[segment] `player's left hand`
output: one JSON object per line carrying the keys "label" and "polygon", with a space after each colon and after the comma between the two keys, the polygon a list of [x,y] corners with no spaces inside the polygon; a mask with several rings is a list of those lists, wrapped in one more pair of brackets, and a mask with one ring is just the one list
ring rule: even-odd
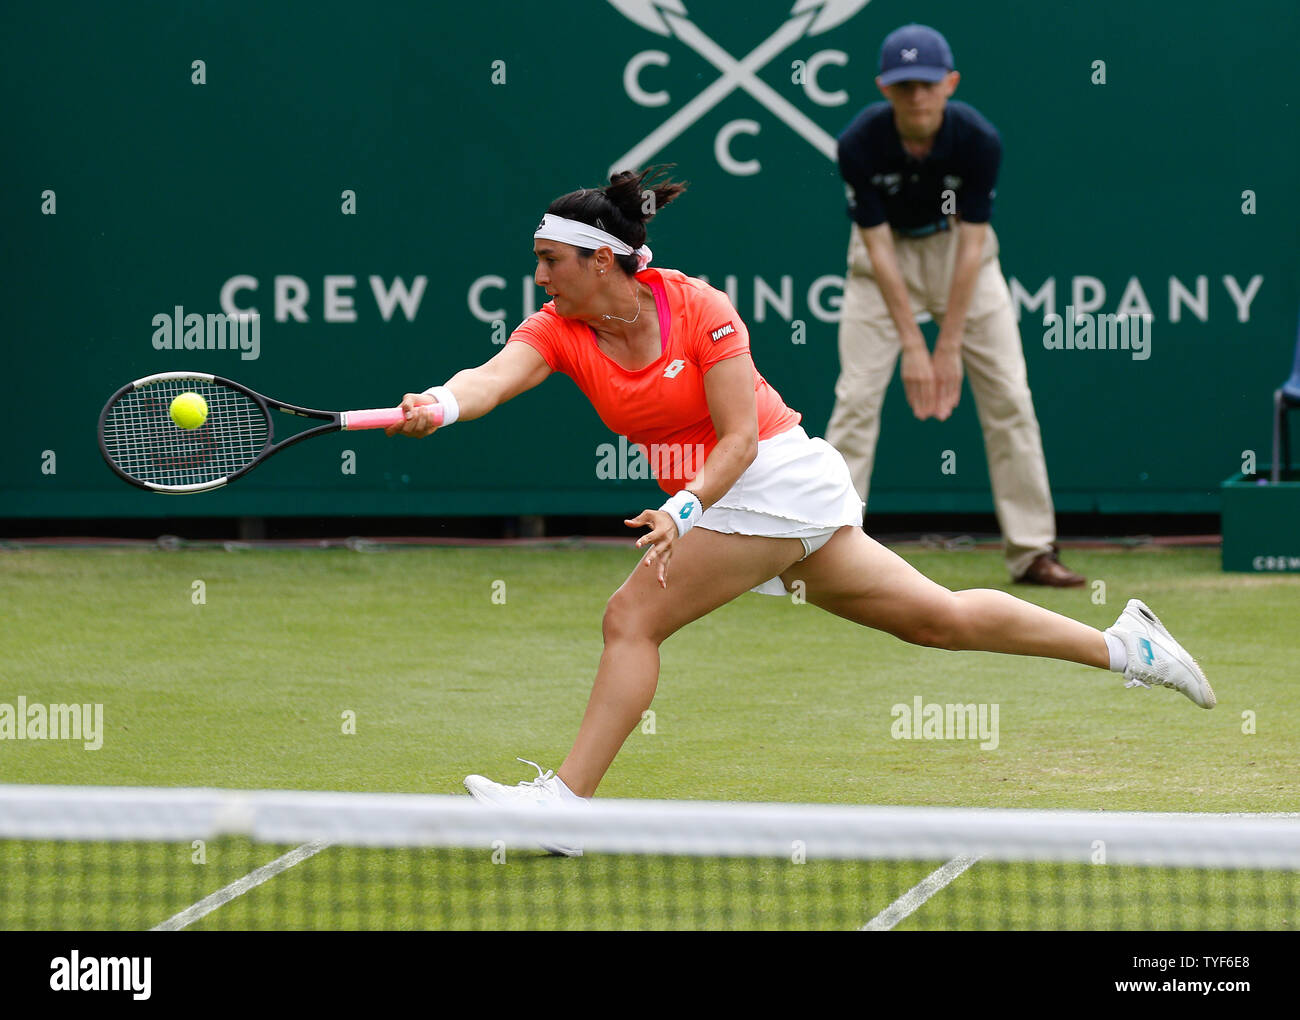
{"label": "player's left hand", "polygon": [[963,377],[962,357],[959,345],[946,343],[941,336],[935,347],[932,357],[936,388],[935,416],[941,421],[947,420],[955,409],[959,402]]}
{"label": "player's left hand", "polygon": [[645,526],[652,529],[649,533],[639,538],[636,543],[637,548],[652,546],[649,552],[641,563],[648,568],[657,565],[657,578],[661,588],[666,588],[666,572],[672,553],[673,542],[678,538],[677,526],[669,514],[659,509],[646,509],[635,518],[625,520],[625,524],[631,527]]}

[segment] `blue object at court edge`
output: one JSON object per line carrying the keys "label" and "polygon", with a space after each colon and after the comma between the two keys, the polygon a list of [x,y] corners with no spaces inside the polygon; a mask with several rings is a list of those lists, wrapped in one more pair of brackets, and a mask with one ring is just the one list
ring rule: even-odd
{"label": "blue object at court edge", "polygon": [[1284,461],[1286,470],[1290,471],[1290,444],[1287,417],[1290,410],[1295,407],[1300,407],[1300,326],[1298,326],[1296,348],[1291,377],[1274,393],[1274,414],[1273,447],[1271,478],[1274,483],[1280,482]]}

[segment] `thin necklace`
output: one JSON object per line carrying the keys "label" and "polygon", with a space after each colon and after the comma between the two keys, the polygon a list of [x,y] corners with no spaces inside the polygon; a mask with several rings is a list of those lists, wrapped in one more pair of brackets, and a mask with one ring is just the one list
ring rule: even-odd
{"label": "thin necklace", "polygon": [[607,314],[603,314],[603,319],[607,320],[616,319],[624,322],[628,324],[635,324],[639,318],[641,310],[641,306],[639,298],[639,286],[636,292],[637,312],[633,319],[628,320],[621,317]]}

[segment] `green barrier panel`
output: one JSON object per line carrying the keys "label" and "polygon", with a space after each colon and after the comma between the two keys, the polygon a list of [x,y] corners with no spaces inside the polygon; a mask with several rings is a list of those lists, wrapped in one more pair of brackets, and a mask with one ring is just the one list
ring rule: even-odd
{"label": "green barrier panel", "polygon": [[1222,483],[1223,513],[1222,565],[1226,572],[1285,572],[1300,573],[1300,478],[1292,473],[1277,483],[1270,483],[1267,467],[1256,474],[1236,474]]}
{"label": "green barrier panel", "polygon": [[[898,0],[827,4],[846,19],[824,32],[790,32],[791,0],[687,4],[692,31],[659,32],[637,4],[262,4],[179,5],[150,0],[129,4],[7,5],[0,17],[6,181],[3,191],[6,435],[0,446],[0,515],[43,517],[125,515],[627,513],[659,498],[646,480],[600,477],[601,444],[615,442],[568,380],[554,379],[483,420],[422,443],[370,435],[331,436],[288,451],[227,491],[173,499],[128,489],[100,462],[93,431],[101,404],[120,383],[156,371],[190,369],[227,375],[276,397],[326,408],[381,406],[492,356],[503,336],[545,297],[531,285],[531,233],[547,203],[561,192],[597,182],[622,157],[675,162],[692,189],[650,226],[656,261],[725,286],[751,330],[756,363],[817,435],[825,429],[837,367],[836,324],[848,233],[842,184],[824,146],[876,93],[872,80],[880,41],[890,29],[921,16],[947,34],[964,77],[957,95],[983,111],[1003,133],[1004,157],[994,215],[1005,271],[1022,310],[1022,335],[1059,511],[1216,511],[1220,480],[1268,444],[1269,396],[1289,367],[1298,291],[1293,175],[1298,153],[1292,80],[1297,14],[1270,0],[1170,5],[933,2],[922,11]],[[982,443],[969,388],[950,423],[914,421],[896,379],[889,393],[871,500],[873,512],[992,509]],[[1069,307],[1151,312],[1151,353],[1045,349],[1042,317]],[[155,316],[256,308],[261,316],[258,351],[155,349]],[[700,53],[702,36],[735,61],[758,52],[756,78],[713,98],[675,138],[657,145],[656,132],[722,76]],[[956,453],[956,475],[940,470],[946,450]]]}

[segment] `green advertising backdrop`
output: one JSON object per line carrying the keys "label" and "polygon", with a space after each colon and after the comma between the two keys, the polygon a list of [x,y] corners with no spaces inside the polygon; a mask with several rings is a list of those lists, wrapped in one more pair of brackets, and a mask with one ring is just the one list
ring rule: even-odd
{"label": "green advertising backdrop", "polygon": [[[1296,220],[1297,110],[1293,84],[1299,15],[1275,0],[1170,3],[928,2],[612,2],[351,5],[327,3],[76,3],[8,6],[0,16],[6,180],[3,192],[6,437],[0,443],[0,514],[10,517],[326,514],[626,513],[658,498],[651,481],[601,477],[611,437],[570,382],[559,376],[488,417],[420,443],[355,433],[296,446],[227,490],[188,498],[154,496],[121,483],[100,460],[93,433],[102,402],[123,382],[152,372],[187,369],[227,375],[273,396],[322,408],[384,406],[493,355],[504,335],[545,298],[531,283],[531,232],[553,196],[603,182],[611,164],[673,161],[692,188],[649,229],[656,261],[726,287],[751,330],[756,363],[816,435],[825,430],[837,368],[836,321],[849,230],[842,187],[827,144],[876,93],[872,80],[881,38],[895,26],[918,19],[945,31],[964,77],[957,94],[999,126],[1005,147],[994,218],[1014,295],[1059,511],[1217,511],[1219,480],[1243,469],[1244,450],[1267,460],[1270,395],[1290,367],[1299,292]],[[896,379],[889,394],[869,509],[879,512],[992,509],[982,443],[969,388],[951,422],[912,420]],[[1151,313],[1151,353],[1045,350],[1042,316],[1080,310]],[[156,350],[154,316],[256,309],[261,317],[258,351]],[[955,451],[956,474],[940,471],[946,450]]]}

